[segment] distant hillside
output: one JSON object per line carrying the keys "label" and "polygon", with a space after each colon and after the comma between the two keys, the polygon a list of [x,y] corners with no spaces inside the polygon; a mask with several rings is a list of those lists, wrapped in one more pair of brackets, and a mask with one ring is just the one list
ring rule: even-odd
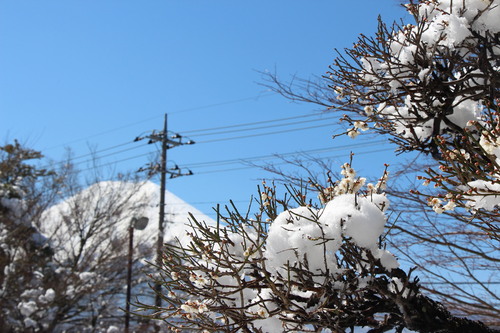
{"label": "distant hillside", "polygon": [[[95,184],[79,192],[62,202],[46,210],[36,225],[45,237],[51,252],[51,262],[41,274],[49,280],[48,285],[51,290],[39,289],[26,294],[25,307],[40,303],[41,296],[48,292],[53,295],[50,312],[58,315],[55,332],[106,332],[109,327],[122,327],[124,312],[120,309],[125,307],[128,243],[129,236],[128,229],[132,218],[148,217],[149,222],[145,230],[134,230],[134,255],[132,300],[140,295],[141,301],[152,302],[152,291],[147,284],[151,282],[147,274],[155,271],[153,267],[145,264],[145,261],[155,262],[158,231],[159,209],[159,186],[151,182],[136,183],[132,182],[108,181]],[[176,238],[187,239],[186,234],[189,212],[198,220],[213,224],[211,219],[173,194],[166,192],[165,242],[170,242]],[[40,318],[35,318],[33,314],[29,319],[43,323],[48,320],[40,308]],[[132,317],[131,327],[138,327],[145,324],[136,322],[137,318]]]}
{"label": "distant hillside", "polygon": [[[93,185],[61,203],[52,207],[46,211],[43,219],[45,223],[39,226],[40,232],[61,245],[60,249],[68,251],[77,246],[74,242],[79,242],[79,236],[69,232],[69,228],[64,221],[68,215],[77,213],[80,220],[86,220],[85,224],[90,224],[92,219],[99,218],[103,216],[108,220],[103,228],[112,226],[109,241],[127,237],[127,229],[132,218],[147,217],[150,221],[145,229],[134,233],[135,248],[144,249],[150,245],[154,247],[158,236],[159,202],[160,186],[150,181],[139,184],[130,182],[104,181]],[[165,230],[164,241],[169,242],[177,237],[181,239],[185,237],[186,226],[190,213],[198,220],[212,224],[213,220],[175,195],[167,191],[166,195],[165,218]],[[91,242],[91,247],[99,244]]]}

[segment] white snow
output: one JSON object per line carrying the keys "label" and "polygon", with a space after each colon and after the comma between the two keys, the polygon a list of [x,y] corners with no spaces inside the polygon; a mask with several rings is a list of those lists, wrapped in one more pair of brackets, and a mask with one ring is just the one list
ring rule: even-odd
{"label": "white snow", "polygon": [[40,295],[39,298],[38,298],[41,303],[48,303],[52,302],[55,298],[55,292],[52,288],[48,288],[50,289],[47,289],[44,295]]}
{"label": "white snow", "polygon": [[[246,226],[236,232],[225,229],[227,239],[213,245],[212,252],[226,258],[221,252],[230,255],[229,262],[218,262],[207,258],[199,260],[200,266],[209,270],[201,273],[197,268],[188,271],[189,279],[194,288],[203,290],[207,288],[214,289],[225,297],[217,298],[216,303],[221,302],[227,307],[237,307],[246,308],[245,312],[254,317],[252,324],[266,332],[282,332],[284,328],[283,317],[290,316],[293,310],[289,313],[281,311],[277,301],[279,297],[272,288],[242,288],[242,281],[248,281],[247,274],[253,278],[256,273],[250,264],[253,254],[257,259],[264,258],[263,262],[259,263],[273,281],[280,285],[285,281],[290,281],[290,293],[304,300],[296,299],[293,305],[312,313],[319,310],[321,302],[311,305],[306,300],[320,296],[317,291],[310,289],[302,289],[299,278],[301,269],[310,272],[315,286],[321,288],[327,279],[339,293],[346,287],[346,282],[337,279],[338,274],[342,274],[344,267],[340,267],[337,258],[340,248],[344,242],[351,242],[362,250],[365,260],[369,252],[380,261],[380,265],[389,271],[400,266],[393,254],[382,248],[379,240],[386,222],[385,211],[390,203],[384,193],[379,193],[385,186],[388,172],[384,173],[376,187],[371,184],[364,189],[365,179],[357,176],[354,169],[347,163],[341,166],[343,178],[325,191],[322,197],[327,201],[322,209],[301,206],[283,211],[270,223],[266,238],[259,241],[254,229]],[[183,315],[194,315],[207,311],[204,305],[214,300],[190,299],[180,306]],[[357,285],[359,289],[367,288],[373,277],[359,275]],[[171,276],[175,280],[187,272],[172,272]],[[256,244],[261,252],[256,254],[251,251],[252,244]],[[238,266],[238,275],[230,269]],[[269,199],[262,195],[263,200]]]}
{"label": "white snow", "polygon": [[26,302],[21,302],[18,304],[18,308],[21,313],[22,314],[26,317],[28,317],[32,314],[38,310],[38,305],[33,301],[30,301]]}
{"label": "white snow", "polygon": [[[413,133],[407,129],[411,127],[420,140],[425,140],[432,135],[432,119],[426,123],[419,122],[417,116],[408,111],[416,112],[412,106],[417,105],[422,109],[432,109],[438,106],[435,101],[428,101],[417,95],[399,94],[399,88],[407,84],[414,84],[409,77],[426,82],[444,55],[455,51],[466,59],[470,57],[473,65],[476,55],[470,52],[470,46],[476,44],[477,40],[474,34],[493,34],[500,31],[500,0],[474,0],[462,1],[441,0],[437,1],[425,1],[416,3],[419,24],[409,24],[394,32],[388,41],[388,48],[392,62],[385,62],[370,53],[359,59],[361,65],[360,72],[361,77],[370,82],[374,90],[383,86],[388,87],[395,96],[401,96],[401,100],[393,105],[380,104],[377,108],[377,116],[393,120],[396,133],[412,138]],[[446,117],[457,126],[465,127],[468,120],[481,121],[481,112],[484,107],[473,97],[474,90],[462,93],[459,92],[453,105],[453,112]],[[482,73],[472,65],[471,67],[450,73],[450,81],[461,80],[464,87],[470,88],[489,84],[481,78]],[[419,58],[425,57],[432,62],[414,63],[416,52],[420,52]],[[498,66],[492,57],[492,67]],[[414,37],[420,34],[417,45]],[[446,131],[447,126],[441,125],[441,130]],[[490,53],[496,54],[499,50],[493,49]],[[348,132],[349,136],[354,137],[355,132]]]}
{"label": "white snow", "polygon": [[[110,213],[108,207],[114,207],[113,216],[106,216],[105,226],[98,226],[110,233],[103,244],[98,235],[92,236],[92,240],[86,245],[90,248],[103,250],[115,239],[128,239],[128,230],[132,218],[147,217],[149,221],[145,230],[134,230],[134,243],[139,255],[146,256],[153,246],[154,248],[158,237],[159,219],[159,205],[160,186],[152,182],[137,183],[114,181],[108,181],[95,184],[57,205],[52,207],[45,212],[43,220],[47,222],[39,226],[41,232],[46,235],[59,250],[56,255],[61,260],[78,247],[81,236],[71,228],[76,227],[69,225],[64,221],[73,217],[70,216],[77,206],[84,210],[77,218],[87,226],[93,223],[96,218]],[[168,191],[166,193],[164,242],[171,242],[178,238],[183,241],[187,240],[188,221],[190,212],[198,221],[205,221],[209,224],[214,224],[213,220]],[[110,204],[112,200],[117,201]]]}
{"label": "white snow", "polygon": [[[119,318],[124,314],[119,308],[124,306],[125,296],[125,278],[115,279],[126,271],[126,248],[129,235],[128,230],[132,217],[146,217],[150,220],[145,230],[134,230],[134,258],[152,261],[156,253],[158,231],[160,187],[152,182],[135,183],[129,182],[109,181],[95,184],[45,211],[37,224],[41,234],[33,240],[43,243],[48,242],[54,253],[53,259],[48,265],[61,280],[61,284],[56,291],[51,288],[45,290],[37,285],[38,281],[33,281],[34,287],[28,288],[22,293],[20,301],[17,306],[25,327],[38,327],[52,321],[57,305],[53,301],[64,298],[71,299],[85,295],[89,296],[77,304],[73,304],[75,311],[79,312],[79,319],[84,320],[89,311],[101,311],[105,309],[109,315]],[[166,198],[164,242],[170,242],[178,237],[182,240],[187,240],[186,232],[189,211],[197,218],[210,224],[214,223],[210,218],[171,193],[167,192]],[[100,332],[109,327],[108,332],[120,331],[117,327],[113,328],[108,321],[103,321],[96,330]],[[142,295],[152,292],[146,283],[136,285],[135,293],[140,289]],[[148,279],[142,270],[133,269],[135,281],[140,281],[137,276],[144,276],[143,281]],[[23,203],[11,201],[7,203],[15,208]],[[39,279],[43,278],[45,272],[36,272],[35,277]],[[122,271],[108,271],[117,268]],[[116,266],[118,257],[121,262]],[[64,323],[59,329],[64,330]]]}
{"label": "white snow", "polygon": [[[365,183],[364,178],[356,178],[356,173],[347,163],[342,166],[342,173],[343,177],[329,193],[335,193],[334,198],[327,203],[323,209],[317,210],[310,207],[299,207],[282,212],[271,224],[269,228],[264,256],[267,260],[266,268],[274,275],[288,276],[288,267],[301,267],[306,268],[313,273],[325,277],[338,271],[337,263],[335,255],[346,237],[359,247],[370,250],[376,258],[380,259],[382,266],[390,270],[399,266],[397,260],[390,252],[379,248],[379,238],[383,232],[386,221],[385,212],[389,204],[388,200],[384,194],[373,193],[373,189],[367,191],[366,196],[360,193]],[[387,179],[386,173],[378,185],[380,189]],[[320,276],[314,280],[321,284]]]}
{"label": "white snow", "polygon": [[477,209],[484,209],[490,211],[494,210],[496,206],[500,206],[500,183],[494,183],[482,180],[476,180],[470,182],[463,186],[458,187],[465,192],[471,189],[473,194],[463,196],[468,200],[467,205],[472,208]]}

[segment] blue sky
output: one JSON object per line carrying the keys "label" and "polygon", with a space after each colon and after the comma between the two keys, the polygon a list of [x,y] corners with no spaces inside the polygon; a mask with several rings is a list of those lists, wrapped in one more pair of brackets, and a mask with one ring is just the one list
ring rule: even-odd
{"label": "blue sky", "polygon": [[[260,178],[273,178],[257,168],[241,169],[241,164],[216,164],[210,167],[205,162],[248,158],[258,156],[323,149],[331,149],[318,157],[345,155],[335,159],[342,164],[351,150],[360,153],[355,162],[356,168],[373,177],[380,175],[384,162],[396,162],[391,151],[364,153],[391,148],[370,136],[332,140],[331,135],[340,129],[331,116],[300,117],[321,110],[315,105],[293,103],[279,96],[268,93],[262,85],[262,71],[275,71],[286,81],[293,75],[306,78],[325,74],[335,55],[334,49],[350,47],[360,33],[371,34],[375,32],[379,13],[388,22],[406,15],[396,0],[316,1],[167,1],[26,1],[0,1],[0,133],[4,142],[15,138],[55,160],[63,158],[66,146],[73,150],[78,168],[88,169],[89,148],[96,150],[102,164],[119,172],[133,171],[143,166],[154,157],[158,147],[132,142],[134,138],[162,128],[164,112],[169,114],[169,130],[190,134],[198,144],[168,150],[169,165],[190,166],[195,175],[168,181],[167,189],[208,214],[215,203],[226,203],[230,199],[244,203],[255,191]],[[233,132],[199,136],[192,131],[294,117],[298,118],[252,125],[256,127],[282,125],[245,131],[248,127],[229,127]],[[260,134],[285,130],[289,132],[266,135]],[[355,149],[343,146],[353,144],[362,145]],[[247,138],[233,139],[244,135],[254,135]]]}

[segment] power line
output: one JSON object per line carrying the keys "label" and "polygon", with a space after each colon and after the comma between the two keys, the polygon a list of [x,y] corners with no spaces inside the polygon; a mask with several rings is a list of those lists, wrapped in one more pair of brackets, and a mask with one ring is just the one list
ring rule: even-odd
{"label": "power line", "polygon": [[[163,117],[163,114],[161,114],[135,121],[132,123],[127,124],[107,130],[91,135],[54,146],[43,149],[46,150],[50,150],[56,148],[67,146],[67,145],[87,140],[88,139],[118,131],[127,128],[135,126],[139,124],[143,123]],[[183,109],[176,111],[170,113],[172,114],[183,113],[193,111],[216,107],[219,106],[234,104],[254,100],[252,101],[257,101],[260,99],[274,95],[276,94],[268,91],[264,91],[256,95],[244,98],[233,100],[226,101],[218,103],[203,105],[201,106]]]}
{"label": "power line", "polygon": [[99,150],[94,151],[90,153],[74,157],[71,158],[71,160],[75,160],[90,156],[94,156],[99,153],[111,150],[117,148],[125,146],[130,144],[133,142],[124,142],[126,143],[119,144],[106,148]]}
{"label": "power line", "polygon": [[[196,175],[214,173],[233,171],[235,171],[253,168],[259,167],[260,166],[255,166],[251,165],[253,166],[245,166],[233,168],[221,169],[205,171],[198,171],[194,174]],[[374,153],[392,150],[394,148],[381,148],[383,149],[374,150],[363,152],[358,152],[355,154],[356,156],[360,155],[364,155]],[[332,159],[341,157],[348,156],[350,155],[350,151],[349,153],[333,155],[334,156],[326,156],[321,159]],[[280,162],[273,165],[281,165],[289,163],[290,162],[284,161]]]}
{"label": "power line", "polygon": [[241,99],[231,100],[224,102],[217,103],[205,105],[204,106],[182,109],[177,111],[169,112],[169,114],[174,114],[183,113],[187,112],[200,110],[210,108],[226,105],[234,104],[252,100],[257,101],[262,98],[268,97],[277,94],[267,90],[262,92],[257,95],[250,97],[243,98]]}
{"label": "power line", "polygon": [[[99,156],[99,158],[102,158],[111,156],[125,152],[131,151],[140,148],[141,148],[148,144],[145,144],[141,145],[137,145],[133,147],[126,149],[125,149],[111,153],[104,155]],[[115,148],[120,146],[124,146],[124,144],[120,145],[115,146]],[[105,149],[107,150],[103,150],[100,152],[110,150],[112,149]],[[78,157],[81,158],[82,156]],[[79,158],[74,158],[77,159]],[[91,153],[90,155],[92,155]]]}
{"label": "power line", "polygon": [[[133,141],[115,145],[101,150],[97,150],[90,153],[74,157],[71,157],[66,160],[56,163],[57,164],[64,164],[70,161],[74,165],[86,164],[98,159],[111,156],[125,152],[132,151],[142,147],[147,144],[140,146],[134,146],[130,148],[111,153],[104,155],[97,155],[98,153],[108,151],[134,143],[132,142]],[[92,158],[75,163],[75,161],[92,155]],[[45,165],[41,168],[50,168],[50,165]]]}
{"label": "power line", "polygon": [[[201,129],[189,131],[182,131],[182,133],[188,133],[208,131],[216,129],[220,129],[235,128],[253,125],[256,124],[268,123],[284,121],[286,120],[304,118],[308,117],[321,115],[323,113],[311,113],[313,114],[308,114],[291,117],[280,118],[263,121],[248,123],[242,123],[219,127],[205,129]],[[69,161],[75,161],[90,156],[94,157],[98,154],[103,152],[112,150],[121,147],[132,144],[134,141],[127,141],[127,142],[115,145],[101,149],[93,151],[93,152],[69,158]],[[122,152],[126,152],[130,150],[137,149],[137,146],[135,146],[132,148],[103,156],[99,156],[99,158],[111,156]],[[297,123],[280,124],[275,126],[286,126],[301,123],[305,122],[296,122]],[[274,126],[264,126],[260,127],[253,128],[254,130],[272,127]],[[78,164],[91,162],[93,160],[89,159],[78,163]],[[210,135],[214,135],[212,134],[198,134],[197,136]],[[328,119],[334,118],[333,116],[328,118],[323,118],[323,120]],[[318,121],[322,119],[310,120],[313,121]],[[242,129],[243,130],[252,130],[252,129]],[[304,121],[309,122],[311,121]]]}
{"label": "power line", "polygon": [[264,133],[260,133],[248,135],[239,136],[223,138],[207,140],[203,141],[197,141],[198,144],[208,143],[233,140],[253,137],[270,135],[286,133],[291,132],[304,130],[323,127],[332,126],[336,124],[337,123],[327,123],[329,124],[324,124],[320,125],[305,127],[298,128],[286,130],[276,131]]}
{"label": "power line", "polygon": [[146,156],[151,155],[152,152],[148,152],[146,153],[126,158],[120,160],[107,163],[91,167],[82,170],[78,170],[81,172],[93,170],[97,168],[99,168],[114,165],[122,162],[131,160]]}
{"label": "power line", "polygon": [[222,126],[195,130],[181,131],[182,133],[187,134],[191,134],[201,132],[209,132],[215,130],[219,130],[231,128],[235,128],[249,126],[264,124],[268,124],[270,123],[296,119],[303,118],[319,116],[325,114],[322,112],[320,113],[309,113],[302,115],[295,116],[289,117],[266,120],[254,122],[244,123]]}
{"label": "power line", "polygon": [[[225,141],[262,136],[279,134],[335,125],[337,123],[329,123],[319,125],[294,128],[276,131],[270,131],[244,135],[218,138],[197,142],[200,143],[207,143]],[[279,122],[292,119],[297,119],[321,115],[323,113],[315,113],[295,116],[248,123],[243,123],[205,129],[200,129],[186,132],[190,133],[206,131],[217,129],[222,129],[239,128],[252,125],[273,122]],[[327,120],[336,117],[329,117],[325,119],[315,119],[298,122],[290,122],[282,124],[269,125],[237,130],[239,131],[245,130],[256,130],[283,126],[287,126],[301,124],[308,122],[314,122],[322,120]],[[211,166],[235,163],[236,162],[241,162],[241,158],[228,160],[194,163],[189,166],[195,166],[202,165],[206,166],[211,165]],[[110,151],[114,149],[128,145],[133,142],[128,142],[116,145],[88,154],[83,155],[70,159],[70,161],[75,161],[82,158],[96,154],[100,152]],[[94,169],[98,167],[103,167],[149,155],[150,153],[145,154],[140,154],[97,166],[84,169],[83,171]],[[133,147],[112,152],[102,156],[97,156],[97,158],[108,157],[140,148],[138,145]],[[323,151],[339,150],[339,148],[323,148],[319,150],[309,150],[301,153],[319,153]],[[247,161],[250,160],[271,158],[275,155],[265,155],[243,159]],[[234,132],[234,130],[220,132],[200,134],[198,136],[207,135],[214,135],[224,133]],[[349,147],[357,148],[375,144],[375,143],[350,145]],[[74,164],[77,165],[92,162],[94,159],[88,159]],[[298,153],[296,152],[284,153],[284,156]],[[376,142],[381,144],[383,140]],[[346,146],[342,149],[349,149]]]}
{"label": "power line", "polygon": [[[268,159],[277,159],[281,157],[297,154],[301,154],[320,153],[345,149],[365,148],[366,147],[377,145],[387,142],[386,140],[379,140],[372,142],[348,145],[341,147],[321,148],[302,151],[288,152],[289,153],[263,155],[244,158],[221,160],[202,162],[188,164],[184,165],[189,168],[197,169],[205,167],[216,166],[261,160]],[[92,170],[97,168],[111,166],[123,162],[147,156],[151,156],[152,152],[148,152],[142,154],[136,155],[111,162],[90,167],[78,171],[84,172]],[[234,168],[205,171],[197,171],[196,174],[204,174],[238,170],[252,168],[248,166]],[[368,152],[359,152],[355,155],[360,155],[367,154],[371,152],[391,151],[394,148],[385,148]],[[328,156],[323,158],[335,158],[345,155],[336,155],[334,156]],[[82,162],[75,164],[78,165],[82,163]]]}
{"label": "power line", "polygon": [[[247,138],[262,136],[272,135],[285,133],[304,130],[323,127],[332,126],[336,123],[328,123],[314,126],[304,127],[295,128],[286,130],[257,133],[246,135],[221,138],[214,139],[202,141],[198,141],[197,143],[208,143],[233,140]],[[115,155],[119,153],[126,152],[137,148],[134,147],[127,149],[121,151],[112,153],[105,155],[107,157]],[[77,165],[84,164],[90,162],[94,159],[88,159],[74,164]],[[126,159],[117,161],[118,162],[125,161],[136,157],[131,157]],[[111,147],[101,150],[106,151],[112,149]],[[121,146],[126,144],[122,144],[120,145],[116,145],[115,147]],[[144,156],[142,154],[137,156]],[[74,161],[71,158],[70,161]],[[97,158],[100,156],[96,156]]]}
{"label": "power line", "polygon": [[[223,165],[246,162],[269,159],[275,159],[296,154],[303,154],[322,153],[326,152],[362,148],[382,144],[388,142],[385,140],[374,141],[365,143],[353,144],[340,147],[334,147],[313,149],[302,151],[297,151],[278,154],[274,154],[255,156],[252,157],[231,159],[200,162],[191,163],[185,164],[185,167],[190,168],[196,168],[214,166]],[[112,162],[85,169],[81,171],[91,170],[99,167],[103,167],[149,155],[153,152],[143,154],[137,155]],[[394,149],[392,148],[384,149],[384,151]],[[203,173],[213,173],[211,172],[200,172]],[[81,162],[76,164],[76,165],[81,164]]]}
{"label": "power line", "polygon": [[[237,132],[246,131],[250,131],[262,129],[280,127],[301,124],[315,122],[328,120],[338,118],[336,115],[334,116],[328,117],[302,121],[296,122],[292,122],[281,124],[270,125],[248,128],[227,130],[209,133],[198,134],[193,136],[193,137],[197,137],[214,135],[230,133]],[[237,127],[241,127],[239,126],[234,126]]]}
{"label": "power line", "polygon": [[[225,200],[219,200],[209,201],[193,202],[189,202],[190,205],[197,205],[214,204],[220,202],[227,201],[227,199]],[[249,203],[250,201],[250,199],[246,200],[231,200],[232,202],[237,203]],[[181,205],[185,205],[186,204],[182,202],[178,202],[176,203],[169,203],[169,206]]]}
{"label": "power line", "polygon": [[191,163],[186,164],[185,163],[186,167],[192,168],[208,166],[213,166],[245,162],[249,161],[253,161],[278,158],[292,155],[301,154],[321,153],[342,150],[346,150],[358,148],[362,148],[382,144],[388,142],[385,140],[372,141],[372,142],[347,145],[340,147],[333,147],[319,148],[300,151],[296,151],[284,153],[263,155],[257,156],[248,157],[231,159]]}

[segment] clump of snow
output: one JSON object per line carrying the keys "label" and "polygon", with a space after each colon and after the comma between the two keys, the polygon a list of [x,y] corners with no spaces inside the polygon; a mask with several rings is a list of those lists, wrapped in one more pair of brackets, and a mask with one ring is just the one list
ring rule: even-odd
{"label": "clump of snow", "polygon": [[[376,194],[371,190],[367,191],[367,196],[360,193],[365,182],[363,178],[356,178],[356,173],[349,164],[343,164],[342,169],[343,179],[339,181],[336,187],[328,190],[329,195],[334,197],[320,211],[316,210],[310,207],[300,207],[282,212],[272,223],[268,231],[267,246],[264,255],[267,259],[269,269],[275,274],[286,276],[288,268],[306,264],[310,271],[316,274],[323,272],[333,272],[337,271],[335,256],[345,238],[350,239],[355,245],[372,251],[375,257],[381,261],[382,265],[388,269],[397,268],[398,264],[394,256],[388,251],[379,249],[379,238],[383,233],[386,220],[384,212],[390,203],[384,194]],[[378,188],[387,181],[387,172],[379,183]]]}
{"label": "clump of snow", "polygon": [[106,333],[119,333],[121,331],[118,327],[111,325],[113,326],[108,327],[108,330],[107,328]]}
{"label": "clump of snow", "polygon": [[51,288],[50,288],[46,290],[45,294],[39,296],[39,298],[38,298],[41,303],[48,303],[52,302],[55,298],[56,295],[54,290]]}
{"label": "clump of snow", "polygon": [[[323,262],[323,247],[318,245],[322,242],[323,233],[318,222],[317,212],[310,208],[306,207],[299,207],[297,208],[283,212],[274,220],[269,229],[267,241],[268,245],[265,254],[269,262],[269,269],[285,274],[286,270],[286,265],[295,266],[297,262],[307,260],[309,268],[313,273],[325,269]],[[330,241],[329,246],[330,251],[326,253],[334,252],[338,249]],[[340,240],[337,236],[337,241],[339,244]]]}
{"label": "clump of snow", "polygon": [[37,322],[34,320],[28,317],[23,320],[24,326],[27,328],[31,328],[36,329],[38,326]]}
{"label": "clump of snow", "polygon": [[93,281],[95,279],[96,279],[97,274],[94,272],[83,272],[79,274],[79,279],[80,277],[81,281],[85,283]]}
{"label": "clump of snow", "polygon": [[488,181],[480,180],[476,180],[470,182],[465,185],[458,187],[465,192],[470,194],[464,195],[464,198],[469,201],[465,204],[469,207],[475,209],[484,209],[490,211],[494,210],[496,206],[500,206],[500,183],[495,183]]}
{"label": "clump of snow", "polygon": [[401,294],[402,298],[406,298],[412,295],[412,293],[410,289],[406,288],[405,287],[404,283],[399,278],[395,277],[393,277],[390,284],[389,285],[389,291],[390,291],[395,294]]}
{"label": "clump of snow", "polygon": [[371,198],[361,197],[355,198],[355,194],[345,194],[335,198],[327,204],[321,217],[320,220],[328,228],[327,230],[333,229],[332,236],[334,234],[338,240],[340,235],[338,231],[343,230],[343,234],[348,237],[352,238],[355,244],[361,247],[368,248],[375,247],[379,238],[383,231],[385,225],[386,219],[384,214],[378,206],[372,202]]}
{"label": "clump of snow", "polygon": [[35,301],[30,301],[24,302],[25,301],[18,303],[18,308],[22,315],[26,317],[28,317],[38,310],[38,306]]}
{"label": "clump of snow", "polygon": [[376,250],[372,250],[372,255],[373,253],[374,257],[380,260],[382,266],[389,270],[394,269],[399,267],[399,263],[395,257],[390,251],[383,249],[374,249]]}

